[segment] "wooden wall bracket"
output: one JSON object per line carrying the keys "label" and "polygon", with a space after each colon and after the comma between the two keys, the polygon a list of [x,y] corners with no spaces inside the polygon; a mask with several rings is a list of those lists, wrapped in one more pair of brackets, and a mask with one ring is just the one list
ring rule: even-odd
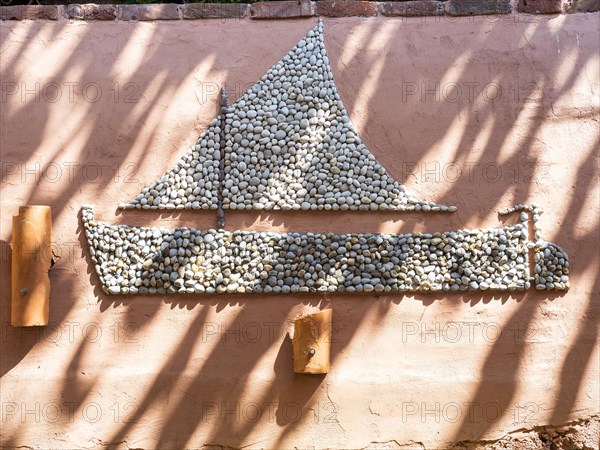
{"label": "wooden wall bracket", "polygon": [[50,282],[48,272],[52,265],[52,223],[51,208],[47,206],[20,206],[18,215],[13,217],[12,241],[11,308],[11,325],[15,327],[42,326],[47,325],[49,320]]}
{"label": "wooden wall bracket", "polygon": [[329,372],[330,364],[330,356],[332,325],[332,309],[327,309],[320,312],[308,315],[295,320],[294,325],[293,347],[294,361],[294,372],[308,374],[325,374]]}

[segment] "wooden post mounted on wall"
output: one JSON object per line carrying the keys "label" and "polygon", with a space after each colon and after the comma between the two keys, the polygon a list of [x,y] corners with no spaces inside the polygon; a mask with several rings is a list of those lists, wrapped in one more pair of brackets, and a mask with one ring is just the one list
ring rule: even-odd
{"label": "wooden post mounted on wall", "polygon": [[302,317],[296,320],[294,324],[293,350],[294,354],[294,372],[298,373],[313,374],[324,374],[328,373],[330,366],[330,354],[332,323],[332,309],[328,309],[320,312]]}
{"label": "wooden post mounted on wall", "polygon": [[18,216],[13,216],[12,243],[12,277],[11,325],[15,327],[38,326],[48,325],[49,319],[50,281],[48,273],[52,263],[52,250],[51,243],[52,225],[51,208],[47,206],[20,206]]}

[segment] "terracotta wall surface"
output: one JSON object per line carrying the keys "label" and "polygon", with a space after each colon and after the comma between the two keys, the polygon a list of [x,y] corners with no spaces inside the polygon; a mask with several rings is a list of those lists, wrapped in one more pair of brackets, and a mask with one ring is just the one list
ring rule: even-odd
{"label": "terracotta wall surface", "polygon": [[[497,210],[520,203],[534,203],[546,210],[541,219],[543,237],[565,248],[571,259],[571,288],[567,293],[336,295],[105,296],[100,290],[84,244],[79,209],[82,204],[96,204],[98,218],[115,224],[215,227],[215,212],[159,214],[148,211],[116,211],[117,204],[128,199],[170,167],[217,113],[221,84],[236,99],[314,25],[314,19],[270,22],[227,21],[167,22],[5,22],[0,25],[2,190],[1,195],[1,445],[47,448],[174,448],[213,445],[250,448],[392,448],[402,444],[435,449],[463,440],[496,439],[512,431],[547,424],[559,425],[598,413],[599,216],[598,155],[599,78],[598,13],[552,17],[517,15],[458,18],[355,18],[325,20],[325,39],[340,94],[360,134],[383,166],[421,198],[459,206],[453,214],[318,212],[226,212],[226,229],[397,233],[500,226],[519,217],[498,217]],[[24,203],[52,206],[56,263],[50,274],[52,285],[50,326],[20,330],[10,326],[10,266],[11,218]],[[295,317],[327,307],[333,308],[332,371],[325,376],[293,375],[291,331]]]}

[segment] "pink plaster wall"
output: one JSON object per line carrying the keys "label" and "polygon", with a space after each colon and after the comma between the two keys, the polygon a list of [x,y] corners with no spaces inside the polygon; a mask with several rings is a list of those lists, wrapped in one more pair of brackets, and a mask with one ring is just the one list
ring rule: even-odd
{"label": "pink plaster wall", "polygon": [[[96,204],[98,217],[108,222],[213,227],[214,213],[155,214],[151,212],[116,212],[116,207],[169,168],[217,113],[219,84],[224,83],[236,99],[313,26],[314,20],[249,22],[220,20],[164,23],[4,22],[0,25],[2,97],[1,132],[2,189],[1,194],[1,442],[3,446],[173,448],[209,445],[255,448],[359,447],[422,443],[428,450],[462,440],[495,439],[513,430],[566,422],[599,412],[598,361],[599,268],[598,105],[599,94],[598,13],[554,17],[517,15],[464,18],[354,18],[325,20],[326,43],[340,94],[364,141],[386,168],[420,197],[460,207],[455,214],[259,213],[226,212],[227,229],[359,232],[404,232],[499,226],[498,208],[533,202],[545,210],[541,223],[544,238],[565,248],[573,262],[569,293],[381,295],[349,295],[106,297],[99,289],[87,257],[78,212],[81,204]],[[11,217],[23,203],[52,205],[58,262],[52,271],[51,325],[45,329],[15,329],[10,326],[10,263]],[[332,346],[332,370],[326,377],[293,375],[291,341],[284,336],[297,316],[326,307],[333,307],[335,330]]]}

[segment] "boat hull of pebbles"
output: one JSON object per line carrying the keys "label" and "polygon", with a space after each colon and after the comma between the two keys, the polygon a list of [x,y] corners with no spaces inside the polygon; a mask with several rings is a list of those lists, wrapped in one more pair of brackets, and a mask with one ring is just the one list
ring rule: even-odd
{"label": "boat hull of pebbles", "polygon": [[[528,215],[522,212],[520,223],[505,227],[432,233],[394,234],[364,233],[345,234],[325,233],[284,233],[184,228],[172,229],[109,224],[96,221],[91,207],[85,206],[82,210],[83,224],[91,255],[103,291],[108,294],[179,294],[360,292],[521,291],[533,287],[542,290],[568,290],[569,264],[567,254],[556,245],[539,240],[535,243],[529,242]],[[530,276],[530,251],[534,252],[534,275]]]}

